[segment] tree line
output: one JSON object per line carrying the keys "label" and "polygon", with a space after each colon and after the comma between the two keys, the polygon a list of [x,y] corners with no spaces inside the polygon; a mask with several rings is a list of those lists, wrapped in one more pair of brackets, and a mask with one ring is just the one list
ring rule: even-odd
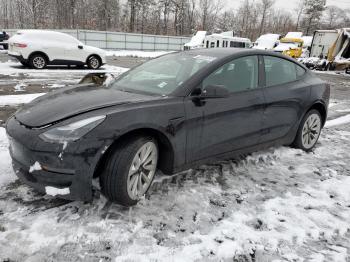
{"label": "tree line", "polygon": [[289,31],[302,31],[309,36],[315,29],[330,29],[350,26],[350,10],[344,10],[335,6],[326,6],[326,0],[300,0],[298,7],[294,9],[285,8],[282,10],[275,7],[275,0],[251,0],[237,1],[236,5],[232,4],[228,5],[228,0],[0,0],[0,28],[33,29],[84,29],[110,31],[132,32],[163,35],[191,35],[199,30],[205,30],[211,32],[234,31],[237,35],[255,40],[259,35],[266,33],[276,33],[283,34]]}

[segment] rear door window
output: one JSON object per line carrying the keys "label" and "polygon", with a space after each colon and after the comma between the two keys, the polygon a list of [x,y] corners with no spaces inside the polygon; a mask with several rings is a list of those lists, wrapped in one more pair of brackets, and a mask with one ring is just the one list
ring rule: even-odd
{"label": "rear door window", "polygon": [[265,67],[266,81],[266,86],[274,86],[283,84],[295,81],[297,80],[297,71],[296,64],[292,62],[285,59],[271,56],[264,56]]}

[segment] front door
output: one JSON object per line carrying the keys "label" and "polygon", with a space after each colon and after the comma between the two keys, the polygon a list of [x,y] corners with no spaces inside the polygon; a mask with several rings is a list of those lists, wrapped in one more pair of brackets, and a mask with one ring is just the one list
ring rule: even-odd
{"label": "front door", "polygon": [[189,97],[185,99],[185,109],[186,107],[188,133],[187,142],[187,157],[188,161],[194,161],[203,159],[254,145],[258,143],[261,135],[263,115],[263,109],[265,102],[262,89],[259,88],[259,69],[257,56],[245,56],[231,61],[218,69],[202,81],[202,90],[211,85],[219,85],[226,88],[230,93],[229,97],[221,98],[210,98],[204,99],[199,102]]}

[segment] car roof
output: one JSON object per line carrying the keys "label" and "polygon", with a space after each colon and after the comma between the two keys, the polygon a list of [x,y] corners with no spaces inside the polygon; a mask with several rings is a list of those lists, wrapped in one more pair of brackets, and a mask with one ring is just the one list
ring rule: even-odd
{"label": "car roof", "polygon": [[186,54],[191,55],[195,55],[212,56],[218,58],[222,58],[234,55],[235,54],[242,52],[247,49],[241,48],[200,48],[198,49],[194,49],[186,51],[184,51]]}
{"label": "car roof", "polygon": [[182,52],[191,56],[194,55],[211,56],[217,58],[217,60],[220,60],[236,56],[247,55],[270,55],[279,57],[296,62],[296,61],[291,59],[291,58],[272,51],[262,50],[247,48],[201,48],[199,49],[195,49],[184,51]]}
{"label": "car roof", "polygon": [[70,34],[68,34],[56,31],[44,30],[39,30],[32,29],[28,30],[20,30],[16,32],[25,35],[31,34],[36,35],[55,35],[66,36]]}

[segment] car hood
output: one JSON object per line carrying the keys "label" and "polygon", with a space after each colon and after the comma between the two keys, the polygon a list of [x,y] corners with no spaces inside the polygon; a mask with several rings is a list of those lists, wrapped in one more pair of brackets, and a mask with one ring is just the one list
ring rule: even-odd
{"label": "car hood", "polygon": [[99,48],[91,46],[85,45],[84,46],[84,50],[90,53],[94,53],[102,56],[106,56],[106,52],[103,50]]}
{"label": "car hood", "polygon": [[133,103],[158,99],[158,97],[146,95],[124,92],[113,89],[90,84],[86,85],[79,85],[51,92],[38,98],[27,104],[15,114],[15,118],[24,125],[33,128],[39,128],[86,112],[113,106],[125,104],[129,103]]}

